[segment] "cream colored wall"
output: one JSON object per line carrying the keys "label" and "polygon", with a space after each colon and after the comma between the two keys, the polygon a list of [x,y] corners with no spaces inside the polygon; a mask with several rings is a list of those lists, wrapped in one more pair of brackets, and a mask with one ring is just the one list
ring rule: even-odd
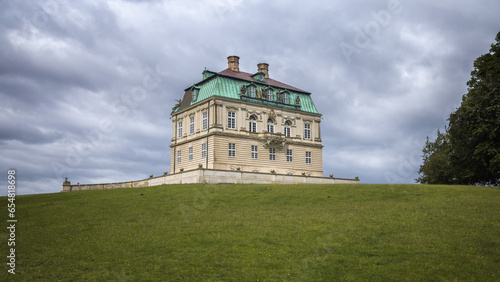
{"label": "cream colored wall", "polygon": [[[257,132],[267,132],[267,122],[270,117],[271,110],[273,110],[275,115],[273,119],[275,120],[275,132],[284,134],[284,123],[288,120],[292,123],[291,130],[291,137],[312,144],[321,144],[320,137],[320,127],[321,117],[318,115],[308,114],[300,112],[296,112],[280,108],[273,108],[261,105],[247,103],[220,100],[217,104],[222,105],[221,110],[218,111],[218,119],[223,121],[222,125],[225,130],[239,133],[248,131],[249,121],[250,116],[253,115],[257,117]],[[237,113],[236,126],[235,130],[227,128],[227,111],[234,111]],[[311,124],[311,139],[304,139],[304,126],[305,122]]]}
{"label": "cream colored wall", "polygon": [[[209,118],[209,129],[210,127],[208,150],[209,163],[208,168],[227,170],[239,168],[245,171],[252,171],[256,170],[267,173],[273,170],[280,174],[292,173],[296,175],[304,173],[314,176],[323,176],[322,163],[322,148],[320,136],[320,127],[321,117],[317,115],[247,103],[226,99],[218,98],[210,101]],[[187,170],[197,168],[200,163],[205,167],[207,161],[201,158],[201,143],[205,143],[208,131],[202,129],[202,113],[208,110],[208,101],[172,116],[173,127],[172,131],[171,160],[171,173],[178,172],[180,168]],[[275,133],[281,133],[283,139],[284,125],[288,119],[291,123],[291,137],[286,139],[288,144],[280,150],[276,148],[276,161],[269,161],[269,150],[263,147],[263,141],[272,136],[276,137],[281,135],[267,133],[267,121],[271,116],[275,122]],[[236,111],[236,129],[228,129],[227,122],[228,111]],[[249,119],[251,115],[257,116],[257,133],[249,132]],[[258,145],[259,155],[258,161],[251,159],[251,145]],[[236,157],[228,157],[228,143],[236,143]],[[304,139],[304,126],[306,122],[311,124],[311,139]],[[293,163],[286,162],[286,149],[293,149]],[[305,164],[305,151],[312,151],[312,164]],[[190,116],[195,117],[195,128],[194,133],[190,134]],[[183,134],[176,139],[178,131],[178,121],[183,123]],[[189,161],[188,147],[193,147],[193,160]],[[181,150],[181,164],[177,163],[177,150]],[[275,113],[272,116],[271,110]]]}
{"label": "cream colored wall", "polygon": [[[270,160],[269,155],[269,150],[264,147],[261,141],[255,139],[224,136],[215,136],[215,161],[214,169],[231,170],[235,170],[239,167],[242,171],[256,171],[265,173],[269,173],[273,170],[279,174],[286,174],[291,173],[295,175],[300,175],[304,172],[306,175],[317,176],[323,176],[322,167],[322,155],[321,148],[310,147],[292,144],[286,145],[280,150],[276,148],[275,160]],[[251,159],[251,145],[258,145],[258,159]],[[236,147],[236,153],[235,157],[229,157],[229,143],[234,143]],[[312,155],[312,164],[306,164],[306,151],[311,151]],[[287,162],[286,154],[287,149],[291,149],[293,154],[292,162]]]}
{"label": "cream colored wall", "polygon": [[[185,170],[189,170],[198,168],[200,163],[205,168],[213,168],[214,152],[213,153],[214,143],[214,136],[209,136],[208,139],[207,154],[209,162],[208,167],[206,166],[207,158],[202,158],[202,144],[207,143],[207,138],[205,137],[194,139],[186,143],[181,144],[171,148],[171,168],[170,173],[175,173],[179,172],[181,168]],[[189,149],[191,146],[193,149],[193,159],[189,161]],[[181,163],[177,163],[177,152],[181,150]],[[175,166],[173,165],[175,160]]]}

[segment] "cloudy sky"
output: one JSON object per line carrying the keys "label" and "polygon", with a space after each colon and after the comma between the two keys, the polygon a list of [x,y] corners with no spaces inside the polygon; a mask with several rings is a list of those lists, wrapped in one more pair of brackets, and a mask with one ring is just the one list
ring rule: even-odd
{"label": "cloudy sky", "polygon": [[227,68],[227,55],[240,56],[240,71],[257,72],[257,63],[266,62],[272,78],[311,92],[317,108],[324,117],[322,128],[324,173],[347,178],[360,177],[362,183],[414,183],[421,160],[421,150],[427,136],[434,138],[437,128],[443,128],[450,113],[459,106],[475,59],[488,51],[500,27],[500,2],[496,0],[465,1],[436,0],[324,1],[250,1],[236,0],[202,1],[79,1],[47,0],[33,1],[0,0],[0,99],[3,109],[0,115],[0,168],[7,183],[7,169],[17,169],[19,194],[59,192],[65,176],[73,183],[99,183],[142,179],[170,170],[171,109],[185,88],[201,80],[203,70],[221,71]]}

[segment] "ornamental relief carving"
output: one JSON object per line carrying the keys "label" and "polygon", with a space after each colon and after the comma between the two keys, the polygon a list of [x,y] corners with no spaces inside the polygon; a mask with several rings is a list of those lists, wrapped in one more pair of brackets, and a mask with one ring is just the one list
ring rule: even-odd
{"label": "ornamental relief carving", "polygon": [[268,118],[273,120],[275,123],[276,125],[276,115],[274,111],[274,109],[271,109],[270,113],[268,114]]}
{"label": "ornamental relief carving", "polygon": [[286,139],[279,136],[271,136],[273,137],[268,137],[267,139],[263,141],[263,147],[267,149],[270,148],[276,148],[279,150],[283,149],[285,147],[286,143]]}

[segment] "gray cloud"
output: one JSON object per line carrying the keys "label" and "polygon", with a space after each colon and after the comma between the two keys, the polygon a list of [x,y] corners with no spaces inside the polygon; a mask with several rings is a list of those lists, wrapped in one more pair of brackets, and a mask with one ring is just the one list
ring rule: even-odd
{"label": "gray cloud", "polygon": [[311,92],[317,108],[323,115],[322,128],[324,171],[337,177],[360,177],[363,183],[413,183],[420,162],[419,158],[426,136],[434,136],[437,129],[443,127],[450,112],[460,105],[475,58],[487,52],[498,31],[498,1],[484,0],[479,2],[459,1],[321,1],[296,3],[230,0],[216,1],[132,1],[96,3],[48,0],[38,2],[6,1],[0,15],[0,99],[4,109],[0,116],[0,167],[4,170],[15,167],[18,171],[20,193],[59,192],[64,176],[73,182],[88,183],[122,181],[144,178],[152,173],[157,175],[169,170],[171,129],[170,110],[185,88],[201,80],[201,73],[205,68],[219,72],[227,67],[226,56],[240,55],[240,69],[250,72],[256,71],[256,63],[269,62],[271,77]]}

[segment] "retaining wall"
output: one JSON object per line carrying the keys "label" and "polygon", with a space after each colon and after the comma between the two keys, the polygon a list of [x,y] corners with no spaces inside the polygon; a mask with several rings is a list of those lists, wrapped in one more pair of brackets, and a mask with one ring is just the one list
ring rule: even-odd
{"label": "retaining wall", "polygon": [[359,178],[351,179],[328,177],[320,177],[300,175],[288,175],[265,173],[261,173],[238,171],[232,171],[205,169],[200,168],[193,170],[175,173],[176,174],[165,175],[142,180],[125,182],[97,184],[80,184],[72,185],[67,179],[63,184],[62,192],[89,190],[97,190],[123,188],[127,188],[148,187],[169,184],[187,184],[196,183],[219,184],[223,183],[232,184],[359,184]]}

